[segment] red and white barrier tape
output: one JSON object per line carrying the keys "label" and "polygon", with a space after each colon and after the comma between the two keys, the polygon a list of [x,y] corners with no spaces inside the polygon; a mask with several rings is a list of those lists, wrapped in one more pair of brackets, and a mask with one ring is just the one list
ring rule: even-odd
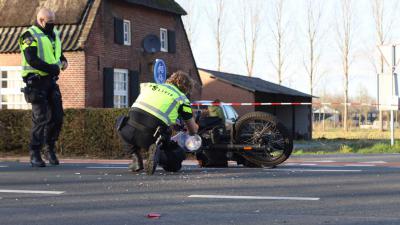
{"label": "red and white barrier tape", "polygon": [[[240,103],[236,102],[230,103],[211,103],[213,102],[207,103],[195,103],[197,102],[190,104],[193,106],[217,106],[221,105],[240,106],[292,106],[313,105],[319,106],[328,105],[346,105],[346,103],[336,103],[338,102],[330,103],[321,103],[315,102],[317,103],[303,102],[276,102],[256,103]],[[347,103],[347,106],[373,106],[375,107],[380,105],[383,106],[398,106],[396,105],[385,105],[374,103],[363,103],[354,102],[350,103]]]}

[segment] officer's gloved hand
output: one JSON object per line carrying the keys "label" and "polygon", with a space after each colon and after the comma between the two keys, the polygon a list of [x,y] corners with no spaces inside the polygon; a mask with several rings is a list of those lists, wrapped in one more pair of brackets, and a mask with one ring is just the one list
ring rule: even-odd
{"label": "officer's gloved hand", "polygon": [[51,70],[50,74],[55,77],[59,75],[60,73],[60,69],[58,65],[56,64],[52,64],[51,66]]}

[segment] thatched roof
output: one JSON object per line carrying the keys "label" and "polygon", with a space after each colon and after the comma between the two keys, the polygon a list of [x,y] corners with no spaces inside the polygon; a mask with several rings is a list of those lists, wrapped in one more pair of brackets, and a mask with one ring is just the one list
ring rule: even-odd
{"label": "thatched roof", "polygon": [[[0,53],[12,53],[19,52],[18,42],[18,38],[26,28],[33,24],[36,19],[36,15],[39,9],[45,7],[54,11],[56,16],[56,27],[61,33],[61,37],[64,51],[74,51],[83,49],[95,17],[102,1],[105,0],[0,0]],[[118,0],[129,3],[146,7],[179,15],[183,15],[187,13],[173,0]],[[111,1],[118,1],[116,0],[108,0]]]}
{"label": "thatched roof", "polygon": [[0,0],[0,27],[18,27],[29,26],[35,21],[37,13],[39,9],[45,7],[50,9],[54,11],[56,15],[56,24],[78,24],[80,21],[88,3],[90,0],[26,0],[22,1],[10,0]]}
{"label": "thatched roof", "polygon": [[173,0],[123,0],[126,2],[145,6],[151,8],[176,14],[181,15],[185,15],[187,14],[185,10],[177,3]]}
{"label": "thatched roof", "polygon": [[[101,0],[48,0],[36,8],[30,9],[33,13],[31,17],[35,20],[34,16],[40,7],[48,7],[56,12],[56,27],[60,32],[63,45],[63,51],[72,51],[81,50],[87,38],[91,25],[92,24]],[[27,13],[20,17],[14,16],[14,22],[19,22],[18,26],[3,26],[5,22],[4,20],[0,21],[0,53],[12,53],[19,52],[18,38],[24,30],[32,24]],[[9,3],[13,0],[0,0],[0,8],[4,8],[8,4],[15,5],[15,0],[13,4]],[[79,3],[86,3],[78,9],[77,5],[71,8],[67,7],[68,4]],[[0,11],[0,13],[11,15],[13,13]],[[31,1],[25,1],[31,3],[33,2],[38,3],[40,2],[35,0]],[[68,13],[71,13],[71,18],[67,17]],[[57,1],[58,5],[51,5]],[[12,20],[7,21],[8,25],[9,25]],[[15,15],[20,15],[20,13]]]}
{"label": "thatched roof", "polygon": [[[54,11],[56,15],[56,24],[79,24],[86,7],[91,0],[25,0],[21,1],[11,0],[0,0],[0,27],[16,27],[29,26],[35,21],[38,10],[44,7],[48,8]],[[123,0],[126,2],[144,6],[155,9],[169,12],[180,15],[186,15],[185,10],[173,0]]]}

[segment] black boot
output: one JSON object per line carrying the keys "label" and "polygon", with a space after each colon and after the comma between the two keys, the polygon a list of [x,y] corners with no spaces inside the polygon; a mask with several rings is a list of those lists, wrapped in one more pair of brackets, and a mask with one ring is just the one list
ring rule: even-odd
{"label": "black boot", "polygon": [[45,167],[45,162],[42,160],[40,150],[30,150],[30,162],[32,167]]}
{"label": "black boot", "polygon": [[134,152],[132,155],[132,162],[129,166],[128,168],[133,172],[138,172],[144,169],[143,163],[143,159],[140,153],[141,152]]}
{"label": "black boot", "polygon": [[147,175],[152,175],[155,173],[157,166],[159,162],[160,156],[160,147],[155,144],[153,144],[149,147],[148,152],[148,158],[146,164],[146,171]]}
{"label": "black boot", "polygon": [[59,165],[59,161],[56,155],[55,149],[55,145],[53,144],[46,144],[44,147],[45,156],[47,160],[48,160],[51,165]]}

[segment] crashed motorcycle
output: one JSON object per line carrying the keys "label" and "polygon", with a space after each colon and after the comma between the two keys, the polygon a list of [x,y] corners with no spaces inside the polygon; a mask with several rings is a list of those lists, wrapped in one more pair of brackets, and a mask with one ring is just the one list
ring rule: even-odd
{"label": "crashed motorcycle", "polygon": [[282,163],[289,158],[293,149],[293,141],[287,130],[281,122],[276,119],[273,115],[263,112],[256,111],[245,114],[232,124],[229,131],[219,117],[201,117],[197,116],[197,120],[200,128],[198,133],[202,140],[202,145],[195,153],[197,159],[202,167],[226,167],[229,161],[236,161],[238,165],[242,165],[248,167],[274,167]]}
{"label": "crashed motorcycle", "polygon": [[[201,117],[199,113],[196,113],[196,121],[200,127],[197,135],[191,136],[186,133],[182,124],[178,124],[175,128],[176,132],[174,136],[168,140],[159,133],[154,134],[157,140],[150,148],[150,152],[154,152],[154,163],[150,163],[151,166],[146,168],[147,174],[153,174],[158,163],[159,153],[163,145],[175,143],[187,152],[185,153],[194,154],[201,167],[228,167],[228,161],[236,161],[238,165],[242,165],[246,167],[274,167],[282,163],[289,158],[293,149],[293,141],[283,124],[276,119],[273,115],[263,112],[252,112],[244,115],[237,120],[229,130],[219,117]],[[174,172],[180,170],[180,168],[170,168],[163,166],[164,170]]]}

